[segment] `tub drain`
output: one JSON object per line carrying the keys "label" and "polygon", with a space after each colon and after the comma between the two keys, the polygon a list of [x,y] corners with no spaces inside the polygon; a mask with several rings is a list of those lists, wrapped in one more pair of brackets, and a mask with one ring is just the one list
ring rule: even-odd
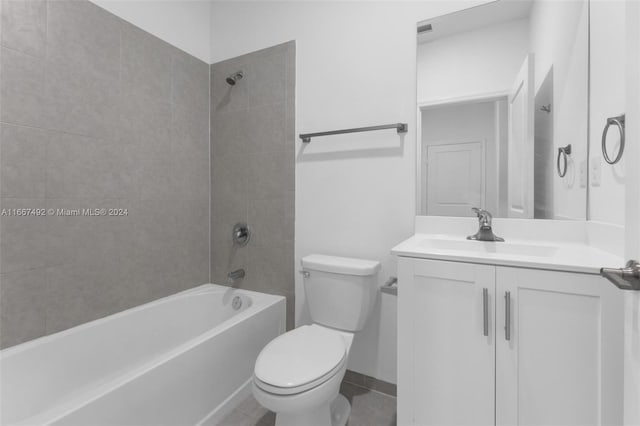
{"label": "tub drain", "polygon": [[232,301],[232,308],[235,310],[237,310],[241,308],[242,306],[242,300],[240,296],[235,296]]}

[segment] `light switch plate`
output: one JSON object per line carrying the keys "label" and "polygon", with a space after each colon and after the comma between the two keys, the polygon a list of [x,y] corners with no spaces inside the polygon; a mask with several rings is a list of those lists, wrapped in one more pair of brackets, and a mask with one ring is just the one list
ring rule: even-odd
{"label": "light switch plate", "polygon": [[579,183],[581,188],[586,188],[588,181],[587,183],[588,171],[587,161],[586,159],[580,162],[579,171]]}
{"label": "light switch plate", "polygon": [[601,184],[601,175],[602,171],[601,164],[601,159],[598,155],[598,157],[592,157],[590,163],[590,178],[592,187],[599,187]]}

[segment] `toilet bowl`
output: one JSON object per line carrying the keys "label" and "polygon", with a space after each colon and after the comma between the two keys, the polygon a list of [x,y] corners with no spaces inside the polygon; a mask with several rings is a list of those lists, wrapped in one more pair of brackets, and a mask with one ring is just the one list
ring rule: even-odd
{"label": "toilet bowl", "polygon": [[294,425],[298,426],[309,425],[332,425],[341,426],[345,424],[350,412],[350,406],[346,400],[334,401],[338,398],[340,385],[346,370],[347,361],[353,335],[323,327],[319,325],[301,326],[275,339],[264,348],[256,362],[253,385],[253,393],[257,401],[266,408],[277,413],[276,424],[280,426]]}
{"label": "toilet bowl", "polygon": [[351,345],[355,332],[363,328],[373,306],[377,292],[377,282],[375,278],[380,266],[378,262],[365,260],[319,255],[311,255],[303,258],[302,263],[305,274],[305,287],[311,316],[315,324],[302,326],[279,336],[266,345],[256,360],[252,390],[255,398],[264,407],[276,413],[276,426],[345,426],[352,408],[346,398],[339,394],[340,385],[345,373]]}

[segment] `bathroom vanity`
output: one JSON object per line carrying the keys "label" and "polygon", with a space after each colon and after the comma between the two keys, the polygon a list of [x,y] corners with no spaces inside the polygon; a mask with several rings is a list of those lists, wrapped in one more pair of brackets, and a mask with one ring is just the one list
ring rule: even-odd
{"label": "bathroom vanity", "polygon": [[393,253],[398,256],[398,425],[476,424],[481,425],[553,424],[622,424],[623,308],[622,292],[599,275],[599,266],[621,265],[621,257],[596,247],[600,233],[585,222],[494,220],[493,230],[506,242],[483,242],[466,240],[477,229],[477,220],[469,218],[418,217],[414,236],[394,248]]}
{"label": "bathroom vanity", "polygon": [[[638,257],[638,176],[632,164],[639,156],[626,142],[638,123],[637,69],[628,66],[638,62],[637,2],[568,1],[496,2],[420,21],[417,27],[417,133],[416,222],[413,236],[391,250],[398,258],[398,425],[614,425],[639,423],[638,396],[638,296],[621,290],[600,276],[600,268],[618,268]],[[609,158],[612,151],[622,156],[617,160]],[[490,241],[469,241],[471,235]]]}

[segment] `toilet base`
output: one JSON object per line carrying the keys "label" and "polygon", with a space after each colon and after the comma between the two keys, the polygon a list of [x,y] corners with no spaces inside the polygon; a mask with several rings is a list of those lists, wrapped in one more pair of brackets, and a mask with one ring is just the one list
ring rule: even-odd
{"label": "toilet base", "polygon": [[351,406],[349,402],[346,397],[339,393],[336,398],[332,401],[331,406],[331,416],[332,426],[345,426],[349,418],[351,411]]}
{"label": "toilet base", "polygon": [[304,412],[290,413],[284,412],[276,413],[276,426],[345,426],[349,418],[351,407],[349,401],[342,394],[338,394],[331,403],[323,405],[310,412]]}

